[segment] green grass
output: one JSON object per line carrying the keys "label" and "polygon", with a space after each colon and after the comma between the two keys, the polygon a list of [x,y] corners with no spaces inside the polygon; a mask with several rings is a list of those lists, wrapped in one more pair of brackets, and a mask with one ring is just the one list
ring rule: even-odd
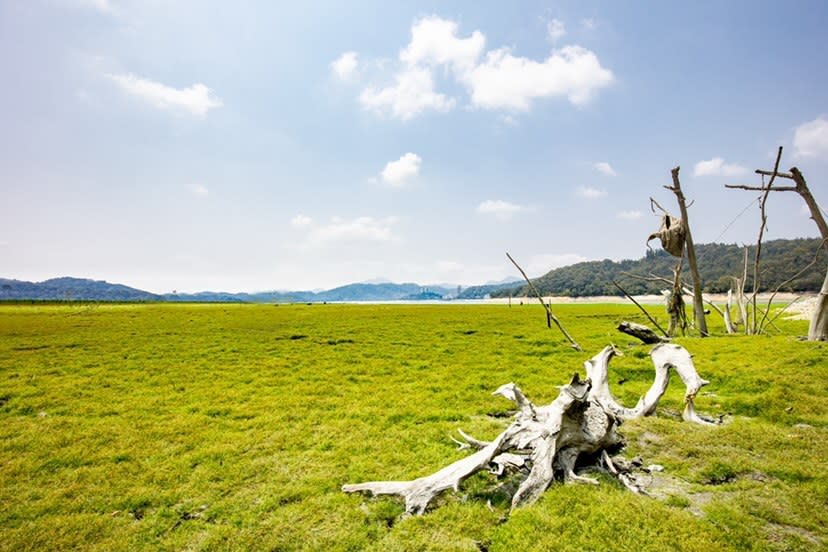
{"label": "green grass", "polygon": [[[602,476],[601,487],[555,485],[535,504],[508,517],[508,496],[485,475],[474,476],[456,495],[448,492],[426,516],[401,520],[402,504],[391,498],[374,499],[340,493],[342,483],[378,479],[408,479],[428,474],[463,455],[447,437],[459,427],[480,438],[493,438],[506,424],[511,404],[490,392],[512,380],[535,402],[547,403],[587,358],[612,341],[627,352],[610,367],[613,393],[630,406],[651,384],[653,373],[646,349],[613,329],[622,318],[647,323],[632,307],[607,305],[556,306],[555,312],[588,353],[577,353],[545,325],[540,306],[306,306],[186,305],[0,306],[0,550],[202,550],[518,550],[788,550],[821,548],[828,544],[828,365],[826,344],[799,342],[793,336],[806,333],[806,322],[777,322],[783,335],[679,339],[694,355],[699,374],[712,382],[696,399],[701,413],[730,413],[729,424],[713,429],[680,422],[683,387],[675,377],[655,416],[623,425],[629,444],[625,454],[663,465],[660,499],[635,496]],[[650,310],[664,319],[660,306]]]}

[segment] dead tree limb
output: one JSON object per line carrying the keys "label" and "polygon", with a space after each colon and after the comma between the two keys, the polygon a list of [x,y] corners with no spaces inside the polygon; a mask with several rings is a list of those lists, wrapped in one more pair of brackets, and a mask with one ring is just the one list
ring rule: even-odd
{"label": "dead tree limb", "polygon": [[555,323],[558,328],[571,344],[573,348],[579,351],[584,351],[562,325],[556,316],[552,312],[550,307],[545,303],[541,294],[528,277],[525,272],[511,256],[507,251],[506,255],[509,259],[520,272],[526,281],[530,289],[534,293],[545,310],[547,315],[547,325],[550,329],[551,327],[550,321]]}
{"label": "dead tree limb", "polygon": [[640,309],[645,315],[662,333],[665,337],[669,337],[667,333],[645,309],[625,290],[614,280],[612,280],[612,284],[620,291]]}
{"label": "dead tree limb", "polygon": [[627,321],[623,321],[618,325],[617,329],[621,332],[636,338],[646,344],[655,344],[669,341],[670,337],[662,337],[656,334],[653,330],[646,326],[632,322]]}
{"label": "dead tree limb", "polygon": [[694,312],[697,327],[703,337],[708,335],[707,325],[705,319],[703,302],[702,297],[702,287],[701,280],[698,269],[696,256],[688,219],[686,200],[680,185],[679,175],[680,167],[676,166],[671,172],[673,183],[672,187],[666,185],[665,188],[673,192],[676,196],[680,209],[683,227],[685,236],[688,261],[691,271],[691,276],[693,280]]}

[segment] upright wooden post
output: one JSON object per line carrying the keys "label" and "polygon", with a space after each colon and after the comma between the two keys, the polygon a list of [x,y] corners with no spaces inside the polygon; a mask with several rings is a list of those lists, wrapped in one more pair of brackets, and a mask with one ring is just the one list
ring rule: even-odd
{"label": "upright wooden post", "polygon": [[676,196],[680,208],[681,218],[685,233],[685,238],[689,264],[693,281],[694,305],[694,317],[696,321],[696,325],[702,336],[707,336],[708,332],[705,317],[701,281],[698,270],[696,256],[688,219],[686,200],[681,189],[679,178],[680,167],[678,166],[671,170],[673,186],[665,186],[666,189],[673,191]]}

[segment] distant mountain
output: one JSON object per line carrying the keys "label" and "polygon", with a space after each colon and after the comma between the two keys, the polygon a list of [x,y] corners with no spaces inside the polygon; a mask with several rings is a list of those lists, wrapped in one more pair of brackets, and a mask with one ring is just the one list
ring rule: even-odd
{"label": "distant mountain", "polygon": [[52,279],[37,283],[0,278],[0,300],[10,300],[93,301],[157,301],[164,300],[161,296],[119,284],[113,284],[103,281],[65,277]]}
{"label": "distant mountain", "polygon": [[351,284],[320,292],[306,291],[274,291],[251,293],[235,293],[206,291],[194,293],[179,293],[159,295],[117,284],[93,280],[63,277],[37,283],[0,278],[0,300],[94,301],[142,301],[252,303],[354,302],[359,301],[383,301],[429,299],[441,299],[452,291],[445,288],[408,283]]}
{"label": "distant mountain", "polygon": [[[661,249],[647,253],[645,257],[635,260],[612,261],[608,260],[583,262],[553,270],[532,281],[543,295],[578,296],[621,295],[611,280],[615,280],[631,294],[652,294],[668,287],[665,283],[642,280],[634,277],[647,277],[652,274],[670,279],[677,260]],[[818,291],[824,279],[828,262],[825,254],[821,253],[817,263],[806,269],[820,249],[821,239],[772,240],[762,244],[760,285],[762,290],[772,290],[794,276],[800,271],[805,271],[783,287],[783,291]],[[696,244],[696,253],[704,291],[714,293],[727,291],[732,286],[732,277],[742,275],[744,268],[744,248],[738,245],[712,244]],[[528,286],[522,284],[491,292],[492,297],[527,296]],[[746,290],[752,290],[752,270],[755,246],[748,247],[749,266]],[[682,274],[685,281],[690,282],[690,271],[684,262]]]}

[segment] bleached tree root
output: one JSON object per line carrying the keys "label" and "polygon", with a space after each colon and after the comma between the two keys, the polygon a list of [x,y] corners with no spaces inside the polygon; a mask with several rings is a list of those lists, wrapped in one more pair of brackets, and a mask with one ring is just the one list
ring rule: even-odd
{"label": "bleached tree root", "polygon": [[707,381],[699,377],[686,350],[678,345],[660,344],[653,348],[651,356],[656,367],[656,379],[651,388],[634,409],[628,409],[618,404],[609,391],[607,379],[609,360],[618,353],[614,346],[609,346],[585,363],[588,379],[582,381],[577,372],[568,384],[562,387],[558,397],[549,405],[537,406],[528,400],[513,382],[502,386],[494,392],[516,403],[518,410],[514,420],[503,432],[490,442],[475,439],[459,431],[465,441],[453,439],[461,448],[476,449],[474,453],[430,475],[409,481],[379,481],[343,485],[343,492],[368,492],[374,495],[396,495],[404,498],[406,515],[421,515],[436,496],[448,489],[458,490],[463,480],[484,469],[499,476],[511,471],[519,471],[526,474],[512,498],[511,509],[534,503],[558,475],[565,482],[595,484],[599,481],[576,474],[576,465],[581,458],[593,458],[597,467],[616,477],[626,487],[636,493],[645,493],[632,472],[633,466],[612,461],[606,451],[620,447],[623,441],[616,430],[622,420],[652,414],[668,383],[670,367],[677,371],[687,387],[685,420],[711,424],[698,416],[693,408],[692,398]]}
{"label": "bleached tree root", "polygon": [[635,408],[627,408],[619,404],[610,391],[608,383],[608,372],[610,360],[621,353],[612,345],[606,347],[591,359],[584,363],[588,378],[592,381],[593,389],[592,394],[603,406],[622,420],[637,418],[653,414],[669,383],[670,371],[671,367],[679,375],[686,387],[683,420],[708,425],[714,424],[713,420],[697,415],[693,402],[700,388],[710,383],[698,375],[689,352],[685,348],[675,344],[663,343],[653,347],[650,354],[655,370],[655,379],[647,393],[640,398]]}

